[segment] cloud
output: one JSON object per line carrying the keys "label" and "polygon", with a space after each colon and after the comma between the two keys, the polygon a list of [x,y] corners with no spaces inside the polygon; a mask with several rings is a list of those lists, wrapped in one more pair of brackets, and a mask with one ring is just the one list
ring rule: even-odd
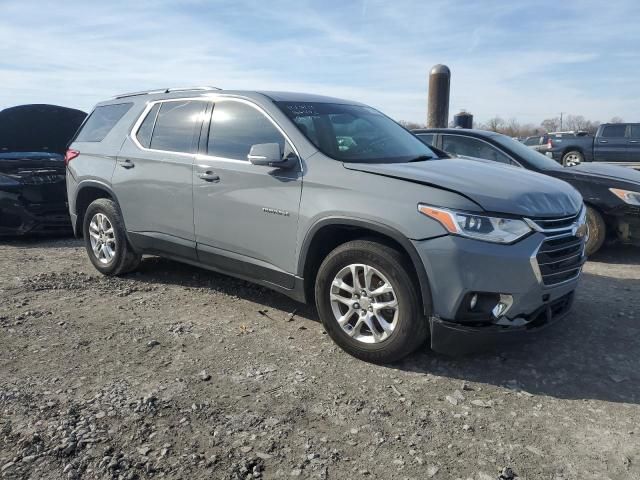
{"label": "cloud", "polygon": [[604,12],[593,2],[485,2],[339,1],[239,1],[231,2],[196,0],[179,2],[143,0],[102,2],[71,0],[56,5],[43,1],[4,0],[0,8],[0,74],[3,80],[0,101],[2,107],[25,103],[55,103],[86,109],[101,100],[121,92],[175,85],[215,85],[230,89],[297,90],[350,98],[370,104],[398,119],[425,121],[427,74],[432,64],[447,63],[452,69],[451,113],[465,107],[481,120],[497,114],[535,122],[564,111],[604,120],[616,115],[632,121],[640,107],[635,84],[639,68],[634,47],[640,35],[633,20],[640,11],[633,1],[610,2]]}

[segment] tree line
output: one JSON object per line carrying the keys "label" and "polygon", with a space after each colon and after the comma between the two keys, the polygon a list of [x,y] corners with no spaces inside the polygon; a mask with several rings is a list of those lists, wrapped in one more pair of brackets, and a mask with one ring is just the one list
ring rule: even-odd
{"label": "tree line", "polygon": [[[474,128],[501,133],[511,137],[525,137],[539,135],[549,132],[564,131],[585,131],[591,134],[595,133],[601,122],[587,119],[581,115],[573,115],[569,114],[550,118],[544,120],[538,125],[527,123],[522,124],[515,118],[511,118],[506,120],[499,116],[492,117],[484,123],[474,124]],[[426,125],[407,121],[399,121],[400,124],[409,129],[422,128],[426,128]],[[611,119],[608,123],[621,123],[625,120],[616,116]],[[449,126],[454,127],[453,121]]]}

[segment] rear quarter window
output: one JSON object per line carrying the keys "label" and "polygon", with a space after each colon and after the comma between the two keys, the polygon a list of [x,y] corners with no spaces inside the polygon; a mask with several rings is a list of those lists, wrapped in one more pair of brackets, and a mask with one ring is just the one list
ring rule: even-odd
{"label": "rear quarter window", "polygon": [[124,103],[120,104],[107,105],[96,107],[89,117],[76,137],[75,141],[80,142],[101,142],[131,107],[134,103]]}

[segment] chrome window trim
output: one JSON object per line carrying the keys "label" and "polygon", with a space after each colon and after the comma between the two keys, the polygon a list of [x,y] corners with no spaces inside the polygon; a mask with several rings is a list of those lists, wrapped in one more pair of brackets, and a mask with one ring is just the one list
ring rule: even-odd
{"label": "chrome window trim", "polygon": [[161,153],[176,154],[186,156],[192,156],[201,159],[206,159],[236,163],[250,164],[249,160],[241,160],[198,153],[191,153],[161,150],[148,148],[141,145],[137,138],[137,133],[142,123],[155,104],[167,102],[190,101],[199,101],[213,103],[215,110],[215,104],[226,101],[231,101],[243,103],[255,109],[267,118],[272,125],[277,129],[291,147],[298,158],[298,162],[301,170],[303,169],[302,160],[298,150],[290,138],[272,117],[262,107],[247,99],[231,95],[218,95],[214,96],[185,97],[155,100],[147,103],[144,109],[134,124],[128,135],[136,147],[143,151]]}
{"label": "chrome window trim", "polygon": [[[509,159],[517,166],[520,168],[525,168],[518,161],[509,154],[482,138],[468,135],[462,135],[455,133],[451,133],[447,132],[445,133],[441,133],[441,137],[442,150],[446,152],[444,148],[444,136],[454,136],[464,138],[470,138],[484,143],[498,151]],[[510,165],[505,163],[487,159],[483,160],[493,161],[497,164],[506,165]],[[472,157],[475,158],[482,158],[480,157]],[[466,156],[471,156],[469,155],[463,155]]]}

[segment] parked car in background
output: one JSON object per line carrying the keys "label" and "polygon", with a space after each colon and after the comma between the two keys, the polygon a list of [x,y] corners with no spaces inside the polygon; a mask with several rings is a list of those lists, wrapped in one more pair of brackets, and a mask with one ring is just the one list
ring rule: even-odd
{"label": "parked car in background", "polygon": [[573,166],[585,162],[602,162],[640,169],[640,123],[619,123],[615,124],[601,124],[594,137],[584,132],[561,132],[549,133],[543,142],[544,147],[537,150],[554,159],[565,166]]}
{"label": "parked car in background", "polygon": [[52,105],[24,105],[0,110],[0,235],[20,235],[30,233],[41,233],[72,232],[66,200],[64,153],[69,142],[85,118],[87,113],[78,110]]}
{"label": "parked car in background", "polygon": [[476,161],[444,158],[391,119],[371,107],[351,101],[298,93],[230,91],[203,88],[155,91],[124,95],[98,104],[69,148],[67,172],[69,207],[76,233],[84,237],[89,260],[103,275],[120,275],[137,268],[142,254],[150,252],[232,275],[269,287],[304,302],[315,302],[326,331],[344,350],[361,359],[378,362],[395,361],[424,344],[429,336],[433,350],[453,354],[511,341],[564,316],[569,311],[584,259],[582,253],[586,229],[582,196],[567,183],[542,175],[499,165],[481,165]]}
{"label": "parked car in background", "polygon": [[575,187],[582,195],[587,206],[587,220],[589,228],[589,236],[586,246],[587,255],[592,255],[599,249],[607,238],[640,245],[640,171],[613,165],[597,163],[586,163],[571,167],[563,167],[553,160],[504,135],[488,131],[457,129],[422,129],[412,131],[422,140],[451,154],[489,160],[499,163],[525,168],[563,180]]}
{"label": "parked car in background", "polygon": [[534,136],[530,136],[519,140],[525,145],[536,150],[543,148],[543,144],[546,143],[545,139],[545,135],[538,135]]}

